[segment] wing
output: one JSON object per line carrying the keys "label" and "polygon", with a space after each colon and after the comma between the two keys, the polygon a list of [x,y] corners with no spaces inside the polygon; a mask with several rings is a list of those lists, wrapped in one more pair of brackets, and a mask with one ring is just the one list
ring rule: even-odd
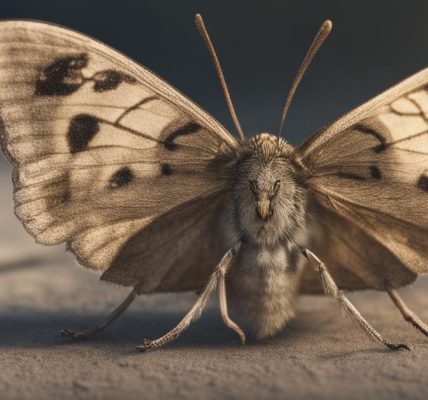
{"label": "wing", "polygon": [[[370,288],[384,290],[386,280],[397,288],[413,281],[418,273],[428,272],[428,69],[425,69],[356,109],[323,130],[312,138],[299,149],[301,160],[308,170],[308,185],[313,196],[311,213],[316,226],[312,244],[314,250],[323,254],[326,263],[331,264],[336,271],[339,286],[349,289]],[[350,275],[355,275],[359,279],[352,281]]]}
{"label": "wing", "polygon": [[[29,232],[41,243],[52,244],[67,242],[81,264],[94,270],[105,271],[105,278],[115,283],[134,285],[146,278],[142,291],[155,291],[159,286],[172,291],[193,284],[179,282],[177,277],[185,271],[176,265],[178,258],[194,262],[182,267],[199,282],[200,274],[216,264],[221,240],[214,231],[204,229],[204,224],[218,217],[225,181],[219,171],[218,158],[220,151],[233,149],[237,142],[220,124],[185,97],[149,71],[103,44],[81,34],[45,23],[22,21],[0,22],[0,85],[1,145],[14,167],[13,177],[15,192],[16,214]],[[193,245],[205,250],[204,255],[212,261],[206,267],[183,255]],[[156,267],[147,261],[154,253],[162,251],[166,241],[175,251],[166,252]],[[177,215],[177,222],[164,223],[172,215]],[[164,278],[176,282],[176,286],[163,282]],[[211,202],[201,214],[203,203]],[[121,263],[129,259],[134,260],[126,265]],[[135,260],[136,253],[144,263]],[[172,280],[174,266],[177,276]]]}
{"label": "wing", "polygon": [[[337,213],[325,207],[312,203],[311,216],[311,240],[308,247],[327,263],[330,272],[341,289],[350,291],[369,289],[376,289],[383,290],[385,285],[385,278],[393,287],[400,287],[412,283],[418,275],[402,264],[386,247],[369,235],[366,231]],[[307,265],[304,272],[300,291],[305,294],[323,294],[324,292],[319,276],[311,266]]]}
{"label": "wing", "polygon": [[122,285],[131,286],[136,286],[140,293],[147,293],[153,290],[167,292],[182,290],[200,289],[206,284],[208,277],[226,252],[231,244],[223,237],[221,229],[225,211],[224,198],[221,193],[214,193],[204,198],[200,198],[178,206],[161,216],[128,239],[126,246],[117,253],[110,266],[102,275],[102,279],[113,282],[120,281]]}

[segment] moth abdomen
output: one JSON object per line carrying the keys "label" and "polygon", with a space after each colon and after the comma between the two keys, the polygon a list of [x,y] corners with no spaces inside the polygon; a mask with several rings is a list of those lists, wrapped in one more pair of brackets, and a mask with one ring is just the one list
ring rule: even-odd
{"label": "moth abdomen", "polygon": [[295,308],[302,271],[301,256],[300,252],[293,252],[292,258],[286,247],[282,245],[271,247],[259,246],[247,243],[243,245],[241,252],[227,278],[227,286],[232,310],[235,319],[253,333],[256,339],[262,339],[273,335],[283,328],[286,324],[295,314]]}

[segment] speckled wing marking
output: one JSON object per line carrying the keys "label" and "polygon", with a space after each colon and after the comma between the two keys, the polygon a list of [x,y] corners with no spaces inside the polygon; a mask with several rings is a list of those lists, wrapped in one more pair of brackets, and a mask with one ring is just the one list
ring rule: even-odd
{"label": "speckled wing marking", "polygon": [[[308,181],[318,211],[310,213],[317,223],[330,226],[331,234],[325,229],[313,239],[314,252],[323,251],[327,263],[336,264],[337,248],[331,247],[326,255],[327,241],[339,242],[333,236],[339,234],[345,242],[338,253],[348,253],[342,257],[348,269],[363,279],[365,286],[382,290],[386,279],[396,287],[410,283],[412,274],[428,272],[428,68],[397,85],[343,117],[317,134],[299,149],[303,163],[307,166],[310,177]],[[378,254],[389,252],[389,256],[377,257],[372,256],[369,262],[363,260],[371,251],[365,250],[369,245],[383,250]],[[318,217],[317,213],[334,213],[332,218]],[[359,255],[351,255],[350,252],[358,248]],[[344,285],[351,290],[353,285]],[[365,243],[364,248],[359,245]]]}
{"label": "speckled wing marking", "polygon": [[[220,148],[233,148],[237,142],[220,124],[185,97],[149,71],[95,40],[64,28],[37,22],[19,21],[0,22],[0,90],[1,142],[3,150],[14,166],[16,214],[39,243],[54,244],[66,241],[83,265],[96,270],[106,271],[120,253],[123,257],[128,239],[148,226],[152,229],[157,226],[157,247],[141,243],[138,251],[142,256],[150,246],[150,253],[162,247],[161,237],[175,237],[171,227],[156,223],[161,216],[185,204],[202,207],[201,201],[221,192],[224,183],[211,166]],[[135,263],[116,274],[108,274],[109,280],[122,284],[125,274],[142,275],[134,269],[145,269],[145,264]],[[163,260],[162,273],[167,274],[174,261],[172,253]],[[201,242],[215,240],[206,232],[197,238]],[[194,224],[191,216],[201,214],[192,209],[185,216]],[[189,241],[180,240],[181,251],[190,245]],[[207,208],[207,221],[217,208]],[[153,276],[155,282],[162,282],[162,276]],[[148,287],[155,291],[157,286],[147,282]],[[213,268],[217,261],[214,253]]]}

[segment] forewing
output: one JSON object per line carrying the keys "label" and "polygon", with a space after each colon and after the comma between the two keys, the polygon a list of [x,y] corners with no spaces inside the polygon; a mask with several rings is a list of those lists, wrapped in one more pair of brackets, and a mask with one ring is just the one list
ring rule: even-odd
{"label": "forewing", "polygon": [[[218,172],[215,161],[220,150],[234,147],[236,142],[219,123],[186,98],[146,69],[99,42],[70,30],[38,22],[8,21],[0,23],[0,103],[2,148],[14,166],[16,214],[39,243],[54,244],[66,241],[83,265],[96,270],[106,271],[124,250],[129,239],[149,226],[160,226],[157,235],[174,237],[174,229],[158,225],[158,218],[183,204],[192,205],[194,199],[203,199],[222,192],[224,180]],[[141,244],[140,253],[156,251],[146,243]],[[202,243],[211,238],[199,237]],[[192,211],[187,215],[192,224]],[[207,214],[216,210],[208,207]]]}
{"label": "forewing", "polygon": [[[366,287],[382,289],[386,280],[400,287],[397,269],[388,270],[390,262],[412,273],[428,272],[428,82],[428,68],[404,81],[340,119],[317,134],[299,149],[302,161],[308,170],[308,184],[314,196],[315,209],[322,213],[323,208],[332,212],[332,217],[319,216],[321,224],[342,229],[339,233],[349,249],[358,250],[363,258],[370,254],[371,264],[358,261],[348,263],[348,268],[358,275],[357,270],[372,268],[374,276],[365,278]],[[333,264],[343,261],[333,261],[337,256],[337,246],[327,246],[331,249],[325,256],[326,263]],[[326,231],[319,243],[330,241],[337,243],[333,232]],[[380,255],[386,250],[390,256],[376,257],[370,248],[378,248]],[[409,274],[402,272],[402,285],[409,283]],[[334,221],[340,217],[342,222]]]}

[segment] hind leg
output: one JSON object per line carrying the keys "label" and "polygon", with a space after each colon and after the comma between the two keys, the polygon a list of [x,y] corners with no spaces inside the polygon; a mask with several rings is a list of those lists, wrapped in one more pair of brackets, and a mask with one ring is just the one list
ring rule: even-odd
{"label": "hind leg", "polygon": [[384,339],[368,322],[337,286],[324,263],[313,253],[307,249],[303,249],[303,253],[307,259],[317,266],[320,277],[325,293],[332,296],[337,299],[340,305],[347,311],[350,316],[363,330],[370,337],[379,343],[384,345],[393,350],[401,350],[399,349],[411,350],[406,344],[398,344],[392,343]]}
{"label": "hind leg", "polygon": [[398,308],[404,319],[410,323],[418,330],[426,336],[428,336],[428,325],[423,322],[413,311],[409,309],[397,292],[388,285],[386,289],[391,299],[396,306]]}
{"label": "hind leg", "polygon": [[137,296],[135,289],[134,288],[131,292],[123,302],[100,324],[81,332],[74,331],[67,329],[61,330],[61,336],[65,336],[70,337],[74,339],[84,339],[92,336],[106,328],[109,325],[125,311]]}

